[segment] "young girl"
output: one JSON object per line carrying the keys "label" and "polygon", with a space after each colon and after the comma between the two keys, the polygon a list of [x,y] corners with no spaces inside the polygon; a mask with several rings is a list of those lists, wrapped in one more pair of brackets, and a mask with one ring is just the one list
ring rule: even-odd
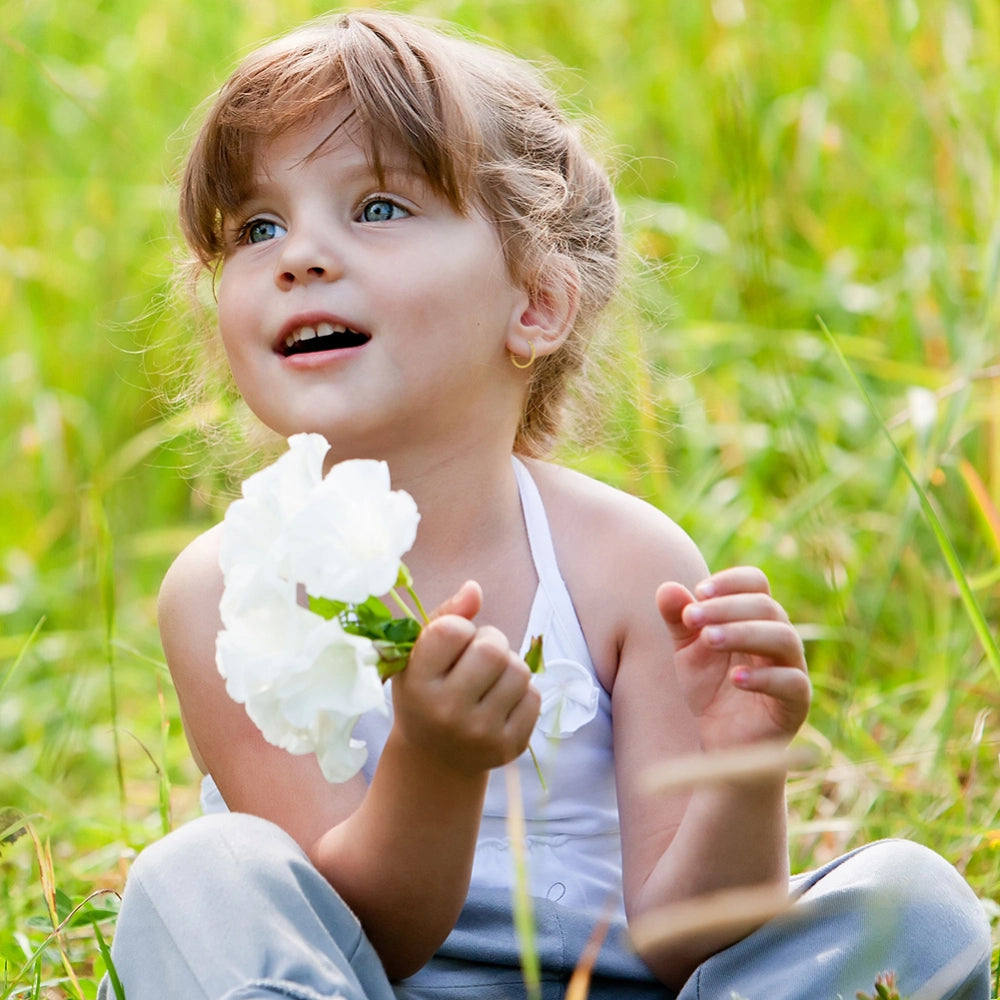
{"label": "young girl", "polygon": [[[975,897],[953,869],[931,852],[903,842],[874,845],[788,883],[783,774],[707,784],[686,795],[649,793],[649,770],[680,755],[790,742],[805,718],[811,694],[801,641],[759,570],[741,567],[709,575],[696,548],[674,523],[644,503],[541,459],[557,428],[561,397],[615,288],[620,236],[612,188],[535,72],[519,61],[400,16],[360,11],[315,23],[251,55],[217,95],[188,160],[180,202],[184,231],[197,262],[215,275],[221,339],[236,386],[259,421],[282,436],[319,431],[332,443],[326,464],[357,457],[382,459],[422,512],[417,541],[406,558],[424,602],[439,609],[416,643],[409,666],[386,687],[392,711],[360,721],[371,755],[363,773],[340,785],[326,782],[313,756],[293,756],[269,744],[228,694],[214,662],[222,586],[217,528],[184,550],[163,582],[160,610],[163,641],[210,812],[142,853],[131,872],[114,944],[113,958],[128,999],[521,997],[524,989],[510,903],[515,868],[508,836],[506,765],[519,767],[527,833],[526,852],[544,997],[560,997],[596,926],[609,924],[590,984],[590,997],[834,998],[872,989],[879,973],[891,969],[907,997],[988,997],[989,934]],[[628,928],[660,908],[733,888],[790,886],[790,907],[775,918],[734,919],[631,949]],[[539,730],[540,697],[523,659],[529,636],[542,633],[549,666],[568,663],[589,688],[583,720],[553,734]]]}

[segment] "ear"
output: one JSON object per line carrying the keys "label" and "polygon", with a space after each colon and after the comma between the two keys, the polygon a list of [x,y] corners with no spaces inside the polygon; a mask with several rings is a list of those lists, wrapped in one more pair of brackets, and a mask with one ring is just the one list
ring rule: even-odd
{"label": "ear", "polygon": [[545,356],[553,353],[564,343],[572,328],[576,317],[579,298],[579,272],[574,262],[560,254],[558,260],[547,266],[536,289],[530,293],[526,290],[513,315],[505,346],[514,357],[526,359],[533,356]]}

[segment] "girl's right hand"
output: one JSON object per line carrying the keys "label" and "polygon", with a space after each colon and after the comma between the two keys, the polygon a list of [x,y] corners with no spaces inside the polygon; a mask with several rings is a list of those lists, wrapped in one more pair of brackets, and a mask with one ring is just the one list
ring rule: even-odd
{"label": "girl's right hand", "polygon": [[409,745],[449,767],[466,772],[483,772],[516,759],[526,748],[540,711],[540,695],[530,683],[531,673],[500,631],[490,626],[477,627],[472,620],[482,607],[482,592],[477,584],[467,581],[455,595],[438,608],[418,638],[406,669],[392,678],[396,725]]}

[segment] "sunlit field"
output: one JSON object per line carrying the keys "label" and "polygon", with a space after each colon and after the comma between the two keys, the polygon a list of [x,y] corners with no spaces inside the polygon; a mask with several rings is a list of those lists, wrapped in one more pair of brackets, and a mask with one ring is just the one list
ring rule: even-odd
{"label": "sunlit field", "polygon": [[[1000,100],[1000,6],[993,0],[834,0],[806,5],[770,0],[445,0],[392,6],[453,20],[535,60],[557,60],[569,107],[595,119],[616,177],[633,255],[628,293],[600,337],[597,396],[560,459],[647,498],[691,532],[712,566],[759,563],[806,639],[816,695],[811,717],[798,742],[809,761],[789,782],[793,866],[808,867],[876,837],[911,837],[940,851],[965,874],[996,924],[1000,894],[1000,651]],[[174,187],[194,110],[252,45],[326,9],[306,0],[149,4],[118,0],[0,0],[0,756],[0,998],[94,997],[123,879],[133,853],[197,812],[196,782],[157,639],[154,598],[164,569],[184,543],[219,518],[234,489],[226,449],[203,442],[199,414],[168,403],[179,373],[201,356],[188,316],[172,287],[178,247]]]}

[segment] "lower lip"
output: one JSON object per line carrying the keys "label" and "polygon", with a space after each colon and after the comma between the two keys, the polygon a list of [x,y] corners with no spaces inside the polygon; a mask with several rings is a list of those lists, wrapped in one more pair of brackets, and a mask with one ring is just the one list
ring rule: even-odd
{"label": "lower lip", "polygon": [[356,346],[325,351],[288,355],[278,355],[283,366],[292,370],[310,370],[328,367],[345,362],[355,357],[362,351],[366,344]]}

